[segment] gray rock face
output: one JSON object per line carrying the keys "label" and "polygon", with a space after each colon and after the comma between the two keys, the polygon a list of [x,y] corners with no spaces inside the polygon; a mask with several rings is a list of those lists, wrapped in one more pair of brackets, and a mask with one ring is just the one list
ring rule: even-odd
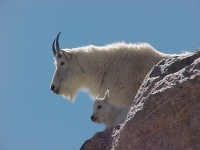
{"label": "gray rock face", "polygon": [[[196,150],[200,149],[200,48],[196,53],[186,56],[178,56],[159,62],[149,73],[144,80],[136,96],[131,109],[124,124],[120,128],[103,132],[97,134],[83,145],[88,150],[92,149],[95,150],[105,150],[109,149],[122,150],[148,150],[146,149],[155,150]],[[104,145],[104,147],[97,147],[97,144]]]}
{"label": "gray rock face", "polygon": [[86,141],[85,142],[80,149],[81,150],[110,150],[112,147],[112,140],[111,136],[112,134],[112,130],[108,130],[101,132],[97,133],[90,139]]}

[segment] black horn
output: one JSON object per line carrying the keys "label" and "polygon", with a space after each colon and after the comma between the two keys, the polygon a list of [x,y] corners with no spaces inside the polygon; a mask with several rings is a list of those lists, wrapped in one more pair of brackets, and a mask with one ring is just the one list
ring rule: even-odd
{"label": "black horn", "polygon": [[59,36],[61,32],[59,33],[58,34],[56,40],[56,48],[58,55],[61,54],[58,40],[59,40]]}
{"label": "black horn", "polygon": [[52,46],[52,48],[54,56],[56,55],[56,51],[54,45],[55,45],[55,41],[54,39]]}

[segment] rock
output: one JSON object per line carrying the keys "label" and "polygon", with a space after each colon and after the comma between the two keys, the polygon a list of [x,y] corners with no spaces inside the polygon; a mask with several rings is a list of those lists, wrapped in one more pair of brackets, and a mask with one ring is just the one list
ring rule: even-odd
{"label": "rock", "polygon": [[81,147],[81,149],[79,150],[110,150],[112,147],[112,140],[111,136],[113,131],[111,130],[104,130],[106,131],[96,133],[92,138],[86,141],[85,142]]}
{"label": "rock", "polygon": [[[184,56],[175,57],[165,60],[163,60],[154,67],[146,77],[137,94],[134,102],[128,116],[126,124],[119,130],[115,130],[116,134],[114,140],[114,144],[113,149],[118,150],[129,150],[133,149],[142,150],[150,149],[154,150],[191,150],[200,149],[200,57],[200,48],[195,54],[188,56]],[[143,106],[143,110],[139,111],[137,109]]]}
{"label": "rock", "polygon": [[[90,149],[97,150],[111,149],[112,144],[112,150],[144,150],[148,149],[155,150],[195,150],[200,149],[200,48],[196,53],[187,55],[178,56],[165,60],[160,61],[148,74],[144,80],[134,100],[130,111],[124,124],[120,126],[120,128],[103,132],[99,135],[104,135],[102,141],[102,137],[95,136],[88,141],[83,145],[85,149],[90,150]],[[98,146],[103,144],[103,147]]]}

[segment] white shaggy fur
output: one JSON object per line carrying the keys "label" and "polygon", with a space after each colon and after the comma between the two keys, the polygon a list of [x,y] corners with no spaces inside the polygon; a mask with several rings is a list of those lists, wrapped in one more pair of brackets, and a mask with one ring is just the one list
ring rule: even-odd
{"label": "white shaggy fur", "polygon": [[166,59],[170,57],[170,55],[161,53],[157,51],[150,45],[146,43],[135,44],[118,43],[100,47],[91,45],[89,46],[70,49],[61,50],[62,57],[55,56],[55,60],[56,70],[54,76],[52,80],[51,87],[54,86],[52,90],[55,94],[61,95],[73,102],[75,98],[77,91],[81,89],[88,91],[91,97],[93,98],[97,96],[98,93],[101,98],[108,88],[110,91],[110,96],[109,101],[119,106],[127,105],[131,105],[138,90],[144,78],[151,68],[161,60]]}
{"label": "white shaggy fur", "polygon": [[100,123],[98,124],[104,123],[106,127],[105,129],[109,129],[115,127],[120,124],[124,122],[129,111],[131,106],[122,106],[120,107],[113,104],[109,102],[108,101],[109,95],[109,91],[107,91],[103,99],[99,99],[94,101],[93,109],[93,113],[91,117],[91,119],[93,122]]}

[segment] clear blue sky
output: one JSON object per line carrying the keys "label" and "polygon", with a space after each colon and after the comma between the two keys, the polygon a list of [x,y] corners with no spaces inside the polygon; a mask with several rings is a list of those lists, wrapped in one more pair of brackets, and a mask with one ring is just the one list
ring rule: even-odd
{"label": "clear blue sky", "polygon": [[99,46],[111,43],[124,41],[129,43],[144,42],[150,43],[153,47],[162,52],[167,53],[180,53],[184,50],[195,52],[200,45],[200,0],[170,0],[166,1],[154,0],[149,1],[133,0],[119,0],[118,2],[113,0],[103,0],[99,1],[89,0],[84,1],[54,0],[0,0],[0,84],[0,150],[78,150],[83,143],[97,132],[103,130],[105,126],[95,124],[90,121],[93,103],[87,93],[81,92],[78,93],[75,103],[71,103],[63,98],[52,93],[49,89],[51,80],[55,70],[54,62],[51,45],[58,32],[62,31],[60,38],[60,48],[69,48],[88,45],[91,44]]}

